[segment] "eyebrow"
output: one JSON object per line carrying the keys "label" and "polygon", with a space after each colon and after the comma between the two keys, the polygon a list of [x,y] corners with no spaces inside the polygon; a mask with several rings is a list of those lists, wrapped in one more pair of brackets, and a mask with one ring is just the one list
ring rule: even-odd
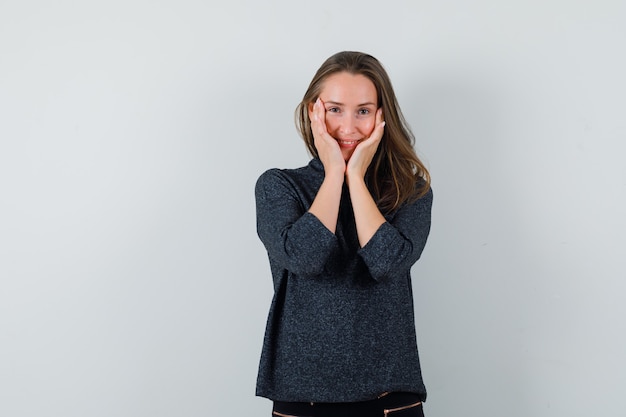
{"label": "eyebrow", "polygon": [[[376,104],[372,102],[365,102],[367,103],[358,104],[357,107],[370,106],[375,106]],[[326,104],[330,104],[334,105],[343,106],[344,104],[339,102],[331,101],[327,101],[323,102]]]}

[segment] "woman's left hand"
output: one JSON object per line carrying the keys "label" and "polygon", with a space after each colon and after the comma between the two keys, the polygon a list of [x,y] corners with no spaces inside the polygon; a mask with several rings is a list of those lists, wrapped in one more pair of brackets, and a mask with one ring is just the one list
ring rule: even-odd
{"label": "woman's left hand", "polygon": [[375,126],[370,136],[358,144],[347,163],[346,174],[348,177],[359,178],[364,178],[366,172],[374,156],[382,138],[384,131],[385,122],[383,121],[382,108],[379,108],[376,113],[376,119]]}

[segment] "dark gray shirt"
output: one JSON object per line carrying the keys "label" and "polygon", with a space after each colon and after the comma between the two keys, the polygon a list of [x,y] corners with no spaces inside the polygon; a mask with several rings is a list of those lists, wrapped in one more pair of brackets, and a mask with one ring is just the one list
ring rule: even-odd
{"label": "dark gray shirt", "polygon": [[257,382],[257,395],[280,401],[317,402],[349,402],[373,399],[384,392],[398,391],[418,393],[425,399],[426,393],[421,374],[416,340],[410,268],[420,257],[430,231],[432,191],[413,203],[406,204],[386,217],[386,221],[363,248],[359,246],[353,212],[347,188],[344,183],[336,232],[332,233],[313,215],[308,211],[324,178],[324,170],[320,159],[313,159],[307,166],[297,169],[271,169],[262,174],[256,183],[257,232],[268,253],[274,288],[274,294],[267,323]]}

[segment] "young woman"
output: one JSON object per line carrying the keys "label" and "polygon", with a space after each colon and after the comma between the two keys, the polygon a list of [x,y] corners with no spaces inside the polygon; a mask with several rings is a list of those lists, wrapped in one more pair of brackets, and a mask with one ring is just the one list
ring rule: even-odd
{"label": "young woman", "polygon": [[413,150],[414,139],[403,117],[386,71],[373,56],[357,52],[341,52],[329,58],[318,70],[296,111],[297,125],[313,158],[307,166],[297,169],[272,169],[261,175],[256,185],[257,231],[268,253],[275,291],[269,314],[257,382],[257,395],[274,400],[274,416],[372,417],[377,416],[423,416],[421,403],[426,397],[417,350],[410,269],[420,257],[430,230],[432,196],[429,173]]}

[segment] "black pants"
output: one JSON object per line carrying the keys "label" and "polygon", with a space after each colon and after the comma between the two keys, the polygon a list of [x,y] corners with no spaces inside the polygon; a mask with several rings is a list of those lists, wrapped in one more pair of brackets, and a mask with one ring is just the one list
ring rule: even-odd
{"label": "black pants", "polygon": [[420,397],[416,394],[408,393],[391,393],[374,400],[360,402],[346,403],[317,403],[283,402],[275,401],[272,413],[273,417],[424,417],[422,405]]}

